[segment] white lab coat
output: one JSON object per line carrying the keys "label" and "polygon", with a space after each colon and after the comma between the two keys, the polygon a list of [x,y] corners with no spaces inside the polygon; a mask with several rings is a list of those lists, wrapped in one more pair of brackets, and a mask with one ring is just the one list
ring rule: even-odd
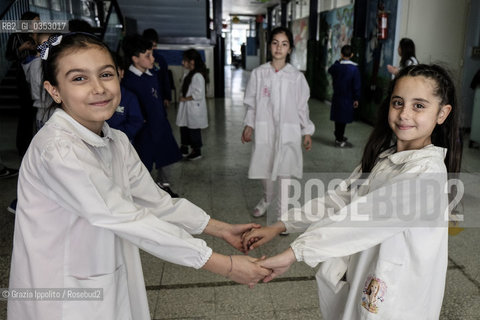
{"label": "white lab coat", "polygon": [[208,116],[205,95],[205,80],[201,73],[196,72],[193,76],[187,92],[186,97],[192,96],[193,100],[189,101],[180,102],[177,114],[176,123],[178,127],[187,127],[191,129],[203,129],[208,127]]}
{"label": "white lab coat", "polygon": [[255,131],[253,149],[248,176],[252,179],[268,179],[275,180],[279,176],[290,176],[301,178],[303,173],[302,142],[302,135],[312,135],[315,128],[309,117],[308,99],[310,94],[308,84],[303,74],[290,64],[286,64],[284,68],[277,72],[270,63],[266,63],[253,70],[246,89],[244,103],[247,109],[244,121],[244,125],[252,127]]}
{"label": "white lab coat", "polygon": [[157,186],[140,160],[125,134],[104,124],[102,138],[78,123],[62,110],[58,109],[47,123],[35,136],[22,162],[18,185],[18,202],[16,214],[12,260],[9,288],[103,288],[103,301],[36,301],[8,300],[8,318],[25,320],[94,319],[127,320],[150,319],[150,316],[138,247],[166,261],[200,269],[211,256],[212,251],[203,240],[194,238],[190,234],[201,234],[208,223],[210,217],[202,210],[185,199],[174,200]]}
{"label": "white lab coat", "polygon": [[[291,245],[297,259],[313,267],[323,261],[316,276],[322,314],[325,320],[352,319],[438,319],[442,304],[447,266],[448,223],[445,215],[448,199],[444,189],[447,178],[444,162],[445,149],[429,145],[420,150],[405,151],[396,153],[390,150],[383,153],[369,176],[369,184],[358,187],[354,186],[361,174],[359,167],[348,180],[343,181],[335,191],[331,191],[323,197],[308,202],[299,212],[296,221],[285,221],[287,232],[304,232]],[[368,286],[373,278],[379,279],[381,291],[378,296],[373,295],[374,304],[369,308]],[[339,221],[333,221],[322,216],[325,208],[333,208],[336,218],[346,218]],[[363,224],[349,219],[355,215],[374,219]],[[428,191],[432,181],[438,188],[433,192]],[[384,203],[391,203],[391,207],[383,207]],[[421,210],[414,206],[423,203]]]}
{"label": "white lab coat", "polygon": [[44,88],[43,85],[42,58],[37,57],[27,63],[22,64],[26,79],[30,86],[31,95],[33,102],[33,106],[37,108],[36,117],[37,124],[41,126],[49,119],[48,109],[54,100],[51,97]]}

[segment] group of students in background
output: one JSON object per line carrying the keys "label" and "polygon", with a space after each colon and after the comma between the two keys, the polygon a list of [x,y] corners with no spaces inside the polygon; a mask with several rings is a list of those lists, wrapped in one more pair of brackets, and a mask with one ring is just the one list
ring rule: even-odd
{"label": "group of students in background", "polygon": [[167,117],[167,110],[171,100],[171,93],[168,66],[165,60],[156,48],[158,41],[158,35],[154,29],[146,29],[142,36],[138,35],[126,36],[123,41],[123,58],[127,64],[119,63],[123,59],[117,55],[117,63],[121,80],[122,99],[113,117],[107,121],[111,127],[124,131],[130,139],[143,163],[150,172],[154,166],[157,170],[157,184],[174,198],[179,196],[170,188],[169,171],[169,166],[183,158],[190,160],[196,160],[202,158],[201,151],[202,144],[201,129],[208,127],[208,119],[206,101],[206,83],[208,79],[205,65],[199,53],[194,49],[190,49],[184,52],[182,62],[185,69],[184,77],[182,81],[182,93],[179,104],[176,124],[180,127],[181,143],[181,149],[177,144]]}
{"label": "group of students in background", "polygon": [[[268,43],[272,60],[253,70],[245,94],[246,112],[241,140],[253,144],[248,178],[263,180],[264,192],[253,212],[254,217],[262,217],[270,206],[276,220],[264,227],[254,223],[233,225],[213,219],[201,209],[185,199],[171,199],[165,180],[153,181],[150,172],[155,164],[163,176],[166,166],[186,156],[197,160],[201,155],[202,140],[200,130],[208,125],[205,101],[206,68],[196,50],[184,52],[183,63],[186,70],[176,123],[181,127],[181,149],[176,142],[167,119],[159,72],[155,67],[153,41],[137,35],[124,38],[124,72],[104,43],[94,36],[84,33],[73,33],[48,39],[39,55],[43,61],[44,86],[56,107],[49,120],[35,136],[23,159],[19,177],[19,200],[15,226],[10,288],[103,288],[103,301],[46,301],[8,300],[8,317],[27,319],[63,319],[68,317],[114,319],[150,319],[138,247],[169,262],[211,271],[252,287],[259,281],[269,281],[285,272],[296,261],[303,261],[313,267],[323,261],[317,276],[321,310],[325,319],[396,318],[438,318],[442,303],[447,265],[448,222],[441,207],[430,205],[419,216],[416,207],[408,202],[421,194],[431,204],[445,204],[448,198],[443,192],[395,193],[413,181],[421,184],[432,173],[442,188],[446,182],[446,173],[460,170],[461,149],[458,145],[458,109],[453,82],[445,69],[435,65],[413,65],[400,68],[390,86],[387,97],[379,109],[379,120],[367,142],[361,162],[349,178],[319,198],[313,199],[300,208],[294,208],[299,215],[281,213],[283,192],[278,196],[279,182],[292,177],[301,178],[303,173],[302,144],[307,151],[311,149],[315,127],[309,117],[309,88],[304,76],[288,62],[295,44],[290,29],[279,27],[272,31]],[[287,250],[274,257],[255,259],[246,255],[226,256],[213,252],[204,241],[191,235],[205,233],[218,237],[245,253],[273,239],[278,233],[302,233]],[[347,81],[345,74],[354,74],[351,47],[342,49],[342,60],[330,69],[335,81]],[[380,212],[379,200],[387,190],[393,196],[389,199],[400,212]],[[348,98],[351,109],[358,105],[358,93],[353,88]],[[335,132],[337,145],[345,142],[344,129],[339,125]],[[365,224],[352,224],[353,213],[369,218]],[[135,119],[133,127],[122,122],[127,115]],[[124,129],[126,134],[111,129],[105,121]]]}
{"label": "group of students in background", "polygon": [[[128,136],[146,167],[152,172],[154,165],[157,170],[157,184],[174,198],[179,196],[170,188],[169,175],[169,166],[183,158],[190,160],[201,159],[202,136],[200,130],[208,127],[208,118],[205,94],[208,77],[207,69],[198,51],[192,49],[185,51],[182,62],[185,70],[176,124],[180,127],[181,149],[177,144],[167,117],[167,109],[172,99],[170,81],[167,62],[156,48],[158,41],[158,33],[153,29],[145,29],[142,35],[129,36],[124,39],[121,53],[116,55],[119,77],[121,84],[121,101],[112,118],[107,121],[111,127],[122,131]],[[17,147],[21,156],[25,153],[32,137],[51,116],[53,100],[43,87],[43,78],[41,52],[59,37],[48,33],[35,33],[33,34],[11,34],[6,54],[9,59],[17,63],[17,83],[22,101],[22,111],[20,115],[17,136]],[[93,34],[93,29],[85,20],[70,20],[69,31]],[[28,11],[22,15],[22,20],[40,20],[38,13]],[[16,201],[11,203],[9,211],[15,212]],[[32,130],[32,115],[36,115],[36,120]]]}

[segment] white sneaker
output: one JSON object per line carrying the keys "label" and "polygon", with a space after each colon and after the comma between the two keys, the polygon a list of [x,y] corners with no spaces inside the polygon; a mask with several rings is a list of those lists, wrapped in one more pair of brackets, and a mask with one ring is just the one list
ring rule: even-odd
{"label": "white sneaker", "polygon": [[265,198],[262,197],[262,198],[257,205],[256,205],[252,214],[255,217],[261,217],[265,214],[267,209],[270,204],[271,203],[266,202]]}

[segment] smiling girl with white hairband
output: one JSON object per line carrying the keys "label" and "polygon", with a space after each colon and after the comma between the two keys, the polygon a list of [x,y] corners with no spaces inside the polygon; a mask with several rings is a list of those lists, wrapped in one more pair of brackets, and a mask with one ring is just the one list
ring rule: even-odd
{"label": "smiling girl with white hairband", "polygon": [[[195,234],[206,233],[223,239],[236,248],[242,249],[240,234],[258,224],[232,225],[212,219],[200,208],[185,199],[173,199],[156,185],[124,133],[109,127],[105,122],[114,112],[120,100],[120,89],[115,62],[105,44],[92,35],[76,33],[56,38],[44,45],[42,52],[45,87],[57,106],[54,114],[34,138],[22,162],[18,184],[18,200],[9,288],[49,289],[56,298],[48,300],[8,299],[8,318],[28,320],[91,319],[150,319],[150,315],[139,252],[140,248],[166,261],[198,269],[202,268],[227,277],[234,281],[252,286],[272,272],[254,263],[258,260],[244,255],[226,256],[213,252],[203,240],[191,236]],[[67,291],[82,299],[68,299]]]}

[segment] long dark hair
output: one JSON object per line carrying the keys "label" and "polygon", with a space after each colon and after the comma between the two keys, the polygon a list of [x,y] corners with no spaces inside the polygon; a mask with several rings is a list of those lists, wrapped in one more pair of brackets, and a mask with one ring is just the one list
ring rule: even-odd
{"label": "long dark hair", "polygon": [[[271,33],[268,39],[268,45],[270,46],[273,41],[275,35],[280,33],[284,33],[286,36],[289,42],[291,52],[293,52],[294,47],[295,48],[293,36],[292,32],[288,28],[284,27],[277,27],[271,31]],[[286,61],[286,62],[290,62],[290,58],[291,54],[287,54]]]}
{"label": "long dark hair", "polygon": [[371,134],[365,147],[362,159],[362,171],[366,173],[372,170],[380,153],[388,149],[393,146],[393,132],[388,123],[388,116],[391,96],[398,80],[404,77],[409,76],[413,77],[422,76],[435,82],[435,86],[433,94],[440,99],[440,106],[451,105],[452,108],[446,120],[440,125],[437,124],[432,133],[431,139],[433,144],[436,146],[447,148],[447,154],[445,158],[445,164],[449,172],[459,172],[461,163],[462,147],[460,136],[458,121],[459,114],[457,99],[454,84],[448,72],[443,68],[437,65],[430,65],[420,64],[411,66],[401,69],[395,78],[391,81],[386,99],[384,100],[379,109],[376,126]]}
{"label": "long dark hair", "polygon": [[413,56],[416,60],[415,47],[414,41],[408,38],[402,38],[399,43],[399,45],[401,53],[400,67],[402,68],[406,67],[406,65],[407,61],[411,59]]}
{"label": "long dark hair", "polygon": [[207,68],[200,54],[197,50],[193,49],[188,49],[183,54],[183,60],[188,61],[193,60],[195,65],[194,69],[189,72],[185,78],[182,85],[182,96],[185,97],[187,93],[193,77],[195,73],[200,73],[204,78],[206,83],[210,82],[209,81]]}

